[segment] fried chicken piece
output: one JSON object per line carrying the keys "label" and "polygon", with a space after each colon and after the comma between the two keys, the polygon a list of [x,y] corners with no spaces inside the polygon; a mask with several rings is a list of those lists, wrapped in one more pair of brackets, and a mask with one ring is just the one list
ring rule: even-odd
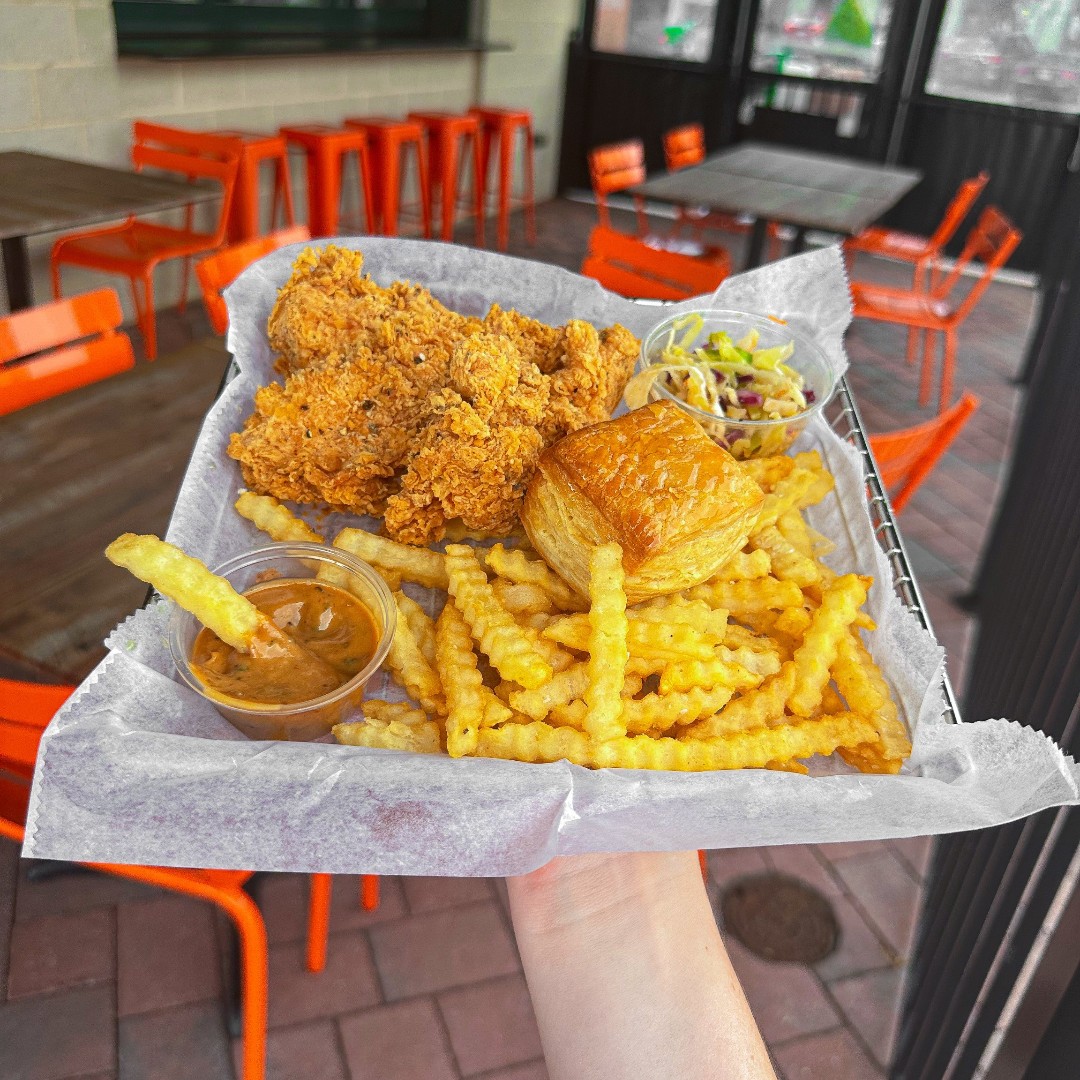
{"label": "fried chicken piece", "polygon": [[427,422],[430,396],[416,370],[385,364],[366,348],[347,359],[337,354],[291,375],[283,385],[274,383],[260,389],[255,396],[255,410],[241,431],[232,435],[227,453],[240,462],[245,483],[254,491],[291,501],[329,504],[332,508],[361,513],[377,513],[398,484],[392,479],[412,448],[413,435]]}
{"label": "fried chicken piece", "polygon": [[422,434],[402,479],[401,490],[386,502],[385,523],[388,535],[410,544],[425,545],[443,537],[447,519],[460,518],[465,528],[492,535],[506,535],[513,531],[528,481],[533,473],[544,445],[539,430],[531,423],[503,423],[498,412],[486,421],[477,408],[450,389],[436,395],[439,407]]}
{"label": "fried chicken piece", "polygon": [[460,518],[465,528],[500,536],[511,532],[541,449],[572,430],[609,417],[631,373],[639,342],[619,325],[601,332],[582,320],[555,328],[494,305],[483,322],[449,311],[424,289],[398,281],[385,290],[361,274],[362,255],[332,246],[303,251],[269,318],[269,334],[286,381],[259,390],[254,411],[228,446],[250,489],[289,501],[315,503],[359,513],[383,513],[390,536],[419,545],[441,539],[446,520]]}
{"label": "fried chicken piece", "polygon": [[384,289],[362,273],[363,254],[329,244],[321,249],[305,248],[297,258],[290,279],[280,291],[268,322],[270,345],[279,355],[277,369],[286,374],[319,362],[329,355],[346,355],[363,348],[379,351],[388,362],[406,365],[419,362],[431,364],[432,385],[443,385],[451,347],[464,336],[481,330],[481,321],[450,311],[422,287],[399,281]]}

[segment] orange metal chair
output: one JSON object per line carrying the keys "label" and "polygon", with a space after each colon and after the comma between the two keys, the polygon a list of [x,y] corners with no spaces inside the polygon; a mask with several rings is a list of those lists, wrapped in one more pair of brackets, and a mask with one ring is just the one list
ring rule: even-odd
{"label": "orange metal chair", "polygon": [[[261,912],[243,886],[253,875],[248,871],[209,870],[88,863],[90,869],[150,884],[214,903],[233,920],[240,941],[243,1033],[241,1080],[263,1080],[265,1067],[268,967],[266,931]],[[0,678],[0,835],[22,844],[30,785],[42,732],[56,711],[74,691],[74,687],[35,684]],[[330,875],[312,874],[306,964],[311,972],[321,971],[325,961],[332,879]]]}
{"label": "orange metal chair", "polygon": [[[899,289],[860,283],[852,284],[853,316],[904,325],[925,332],[919,399],[920,406],[929,404],[933,363],[937,332],[944,337],[944,352],[939,411],[943,412],[950,402],[955,361],[957,331],[978,302],[997,272],[1007,261],[1023,236],[997,208],[987,207],[968,236],[963,250],[951,273],[929,291]],[[984,265],[983,274],[960,302],[954,305],[949,302],[949,295],[970,262],[979,259]],[[909,338],[908,360],[914,362],[913,341]]]}
{"label": "orange metal chair", "polygon": [[151,168],[178,173],[189,180],[210,179],[222,185],[222,201],[217,221],[210,233],[194,230],[194,207],[186,207],[184,225],[177,227],[142,221],[133,217],[120,224],[73,233],[59,238],[52,247],[51,266],[54,298],[61,298],[61,266],[69,264],[126,276],[130,282],[147,360],[156,358],[156,325],[153,288],[153,273],[159,263],[176,257],[186,260],[180,303],[182,310],[186,301],[188,258],[220,247],[225,239],[240,154],[240,143],[235,139],[162,127],[136,121],[132,157],[136,170]]}
{"label": "orange metal chair", "polygon": [[641,240],[598,225],[590,233],[589,250],[581,269],[582,274],[594,278],[607,288],[624,296],[637,299],[678,300],[713,292],[731,272],[730,261],[726,259],[712,262],[689,256],[656,249]]}
{"label": "orange metal chair", "polygon": [[[669,131],[663,135],[663,144],[667,169],[672,172],[699,164],[705,159],[706,151],[703,127],[698,124],[688,124]],[[687,224],[697,235],[707,229],[715,229],[739,234],[749,234],[751,226],[739,220],[736,215],[713,210],[679,206],[677,210],[677,218],[672,235],[677,235]],[[777,259],[781,256],[783,238],[779,226],[775,223],[769,223],[767,231],[770,242],[770,258]]]}
{"label": "orange metal chair", "polygon": [[459,115],[443,112],[411,112],[408,118],[421,124],[426,132],[429,182],[433,206],[440,205],[441,238],[445,241],[452,241],[456,215],[459,209],[459,180],[465,161],[471,156],[472,168],[472,191],[467,206],[467,216],[475,217],[475,238],[478,245],[484,245],[485,174],[480,141],[480,121],[476,115]]}
{"label": "orange metal chair", "polygon": [[[963,182],[947,208],[945,214],[934,233],[928,237],[880,227],[871,227],[844,242],[844,253],[864,252],[914,264],[913,289],[926,291],[927,285],[933,286],[933,270],[945,247],[973,207],[989,180],[989,174],[985,172]],[[929,283],[926,276],[928,269],[931,273]]]}
{"label": "orange metal chair", "polygon": [[[598,147],[589,152],[588,159],[591,183],[596,201],[599,224],[606,229],[612,229],[607,196],[644,182],[646,177],[643,143],[639,140],[630,140],[625,142]],[[649,225],[645,210],[645,199],[636,192],[633,196],[636,219],[636,235],[643,239],[649,232]]]}
{"label": "orange metal chair", "polygon": [[[487,176],[493,152],[498,151],[498,182],[493,187],[496,199],[497,221],[497,242],[500,250],[505,250],[509,240],[509,215],[514,205],[524,208],[526,241],[530,244],[536,244],[534,161],[535,143],[531,112],[527,111],[477,105],[468,111],[479,119],[481,130],[481,169],[485,194],[489,190]],[[514,143],[519,131],[524,138],[524,190],[520,198],[513,195],[513,159]]]}
{"label": "orange metal chair", "polygon": [[130,340],[119,328],[124,320],[117,293],[111,289],[102,289],[81,296],[43,305],[0,318],[0,416],[129,369],[134,366],[135,359]]}
{"label": "orange metal chair", "polygon": [[240,244],[225,248],[199,261],[196,265],[196,272],[202,290],[205,307],[214,331],[219,334],[225,334],[228,326],[228,312],[222,293],[250,264],[282,246],[311,239],[309,229],[302,225],[294,225],[289,228]]}
{"label": "orange metal chair", "polygon": [[295,218],[286,140],[281,134],[272,135],[230,130],[212,132],[224,138],[237,140],[240,144],[240,153],[235,191],[228,226],[228,238],[231,243],[239,243],[263,235],[260,220],[260,192],[259,177],[260,167],[265,163],[273,164],[274,171],[273,199],[269,224],[271,232],[276,228],[279,199],[283,204],[285,228],[295,224]]}
{"label": "orange metal chair", "polygon": [[408,208],[400,204],[401,195],[402,167],[406,151],[413,149],[417,165],[419,194],[419,215],[423,237],[431,238],[431,202],[423,127],[413,120],[396,120],[379,117],[357,117],[345,119],[346,126],[363,131],[368,138],[373,166],[373,196],[374,218],[370,212],[367,218],[374,231],[388,236],[397,236],[400,211]]}
{"label": "orange metal chair", "polygon": [[905,429],[869,436],[869,442],[885,488],[897,489],[891,503],[895,514],[900,512],[929,474],[979,406],[979,397],[966,391],[958,402],[932,421]]}
{"label": "orange metal chair", "polygon": [[308,226],[313,237],[328,237],[338,235],[343,169],[345,158],[350,154],[356,153],[359,179],[364,206],[364,232],[375,232],[375,207],[372,170],[367,134],[356,128],[335,128],[323,123],[282,127],[281,132],[287,141],[303,148],[305,155],[308,207]]}

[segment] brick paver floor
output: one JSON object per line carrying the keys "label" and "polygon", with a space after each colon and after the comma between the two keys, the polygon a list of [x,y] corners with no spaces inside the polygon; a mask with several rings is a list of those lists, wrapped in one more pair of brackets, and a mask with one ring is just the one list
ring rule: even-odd
{"label": "brick paver floor", "polygon": [[[547,1075],[499,881],[384,878],[380,909],[368,915],[358,908],[355,878],[336,880],[327,968],[317,977],[302,968],[306,885],[298,875],[267,875],[259,892],[271,942],[268,1076],[273,1080],[541,1080]],[[0,1075],[7,1080],[225,1080],[233,1075],[236,1048],[227,1034],[221,1000],[224,927],[206,905],[101,876],[83,874],[30,883],[11,842],[0,842]],[[731,955],[783,1080],[883,1080],[931,841],[915,840],[711,852],[709,859],[711,896],[744,875],[773,870],[800,878],[829,898],[842,930],[838,950],[815,966],[762,962],[730,940]],[[954,681],[961,686],[972,634],[971,619],[952,601],[969,586],[999,487],[1021,396],[1010,380],[1019,367],[1035,297],[1029,289],[995,284],[961,334],[959,387],[970,387],[982,397],[982,408],[901,518],[901,527]],[[927,418],[915,405],[917,373],[904,364],[904,330],[860,322],[850,332],[851,379],[870,431],[888,430]],[[542,207],[539,248],[514,250],[576,268],[594,214],[589,207],[561,201]],[[897,268],[870,259],[856,267],[857,276],[898,281]]]}

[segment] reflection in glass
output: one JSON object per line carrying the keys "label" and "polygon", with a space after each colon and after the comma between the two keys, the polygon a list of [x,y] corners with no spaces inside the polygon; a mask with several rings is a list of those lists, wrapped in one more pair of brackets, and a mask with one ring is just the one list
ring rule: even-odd
{"label": "reflection in glass", "polygon": [[1080,0],[948,0],[926,85],[928,94],[1039,109],[1069,112],[1080,111]]}
{"label": "reflection in glass", "polygon": [[696,62],[707,62],[711,53],[718,0],[597,0],[592,37],[592,47],[597,51],[640,56],[657,57]]}
{"label": "reflection in glass", "polygon": [[893,0],[762,0],[755,34],[751,65],[754,71],[812,78],[859,82],[874,82],[880,74]]}

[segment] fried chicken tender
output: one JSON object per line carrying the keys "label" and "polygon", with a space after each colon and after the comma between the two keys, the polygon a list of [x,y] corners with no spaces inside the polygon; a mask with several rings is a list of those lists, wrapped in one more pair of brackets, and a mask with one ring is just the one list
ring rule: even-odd
{"label": "fried chicken tender", "polygon": [[284,381],[261,388],[243,431],[232,435],[228,453],[240,462],[245,484],[256,492],[295,502],[327,504],[333,509],[384,515],[389,535],[411,544],[426,544],[442,538],[447,520],[460,518],[466,529],[502,536],[514,529],[527,485],[543,448],[572,430],[607,418],[619,399],[638,353],[638,340],[620,325],[601,331],[579,320],[557,328],[494,305],[483,321],[449,311],[423,288],[399,281],[384,290],[362,274],[362,254],[331,246],[303,251],[270,316],[268,331]]}

